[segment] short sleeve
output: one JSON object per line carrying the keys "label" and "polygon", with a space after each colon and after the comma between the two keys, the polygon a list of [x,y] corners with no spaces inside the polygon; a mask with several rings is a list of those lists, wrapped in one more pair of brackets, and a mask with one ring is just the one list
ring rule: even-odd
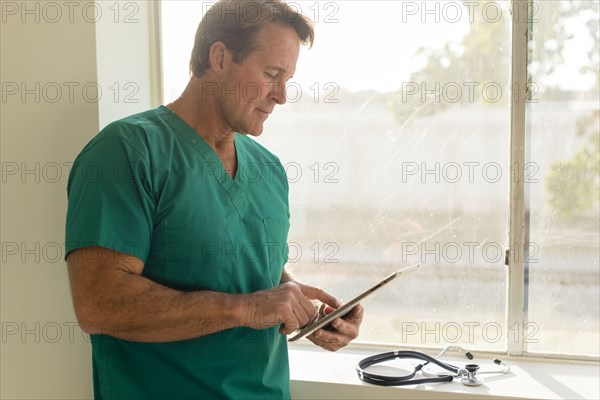
{"label": "short sleeve", "polygon": [[134,147],[122,137],[113,136],[95,138],[78,156],[71,170],[67,188],[68,204],[66,224],[65,258],[72,250],[96,245],[134,256],[146,262],[149,252],[153,226],[154,203],[148,161],[139,147]]}

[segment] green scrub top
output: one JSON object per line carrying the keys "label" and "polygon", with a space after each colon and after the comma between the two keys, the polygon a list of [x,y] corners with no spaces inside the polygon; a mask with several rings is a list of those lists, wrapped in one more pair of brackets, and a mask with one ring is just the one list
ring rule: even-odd
{"label": "green scrub top", "polygon": [[[214,151],[191,127],[166,107],[161,107],[131,116],[108,125],[79,154],[69,176],[65,255],[74,249],[97,245],[134,256],[144,261],[143,276],[168,287],[184,291],[209,290],[233,293],[248,293],[278,286],[288,254],[287,241],[289,226],[288,185],[285,172],[278,158],[248,136],[235,134],[238,169],[232,180]],[[166,343],[145,343],[128,341],[101,334],[92,335],[94,393],[96,399],[209,398],[252,399],[289,399],[289,369],[286,338],[275,327],[261,330],[240,327],[193,339]]]}

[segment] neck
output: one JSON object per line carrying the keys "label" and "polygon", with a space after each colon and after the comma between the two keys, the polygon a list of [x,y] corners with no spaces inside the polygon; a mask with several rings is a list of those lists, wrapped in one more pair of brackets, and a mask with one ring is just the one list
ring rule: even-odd
{"label": "neck", "polygon": [[[235,132],[223,118],[216,97],[202,92],[202,88],[208,83],[200,78],[192,77],[186,88],[180,97],[166,106],[174,112],[191,127],[218,153],[232,146],[235,136]],[[215,82],[209,82],[214,86]]]}
{"label": "neck", "polygon": [[[214,96],[209,96],[202,92],[202,88],[207,82],[196,77],[192,77],[186,88],[180,97],[171,103],[165,106],[175,113],[197,132],[215,152],[222,162],[228,174],[233,178],[237,169],[237,159],[234,142],[235,136],[235,132],[221,116],[220,107]],[[211,81],[211,85],[216,84]]]}

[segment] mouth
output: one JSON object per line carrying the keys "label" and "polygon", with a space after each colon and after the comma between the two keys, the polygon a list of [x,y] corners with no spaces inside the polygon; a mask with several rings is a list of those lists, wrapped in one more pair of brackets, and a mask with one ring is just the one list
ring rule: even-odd
{"label": "mouth", "polygon": [[267,116],[269,116],[271,112],[268,112],[261,109],[257,109],[260,113],[265,114]]}

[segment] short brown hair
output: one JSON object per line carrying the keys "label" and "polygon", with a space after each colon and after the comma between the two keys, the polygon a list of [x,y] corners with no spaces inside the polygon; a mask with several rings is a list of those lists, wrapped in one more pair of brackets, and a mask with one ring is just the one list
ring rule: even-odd
{"label": "short brown hair", "polygon": [[256,46],[256,36],[265,23],[271,22],[291,27],[297,32],[301,44],[312,46],[314,39],[314,30],[312,21],[281,0],[219,0],[204,15],[198,27],[190,62],[190,73],[199,78],[210,65],[209,54],[211,46],[219,40],[234,54],[234,61],[239,64]]}

